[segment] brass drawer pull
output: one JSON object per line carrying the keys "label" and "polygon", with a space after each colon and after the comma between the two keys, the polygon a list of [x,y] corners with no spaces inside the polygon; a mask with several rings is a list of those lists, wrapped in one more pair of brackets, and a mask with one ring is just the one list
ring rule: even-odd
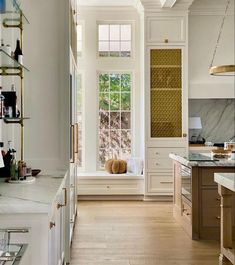
{"label": "brass drawer pull", "polygon": [[155,163],[155,165],[159,165],[159,163]]}
{"label": "brass drawer pull", "polygon": [[159,152],[154,153],[157,155],[159,155]]}
{"label": "brass drawer pull", "polygon": [[58,203],[57,205],[57,209],[61,208],[62,207],[66,207],[67,205],[67,189],[65,188],[63,188],[64,192],[64,204],[62,204]]}
{"label": "brass drawer pull", "polygon": [[161,181],[160,184],[173,184],[173,181]]}
{"label": "brass drawer pull", "polygon": [[110,188],[110,186],[107,186],[107,188]]}
{"label": "brass drawer pull", "polygon": [[54,227],[56,226],[55,222],[50,222],[49,226],[50,230]]}
{"label": "brass drawer pull", "polygon": [[219,197],[217,197],[216,200],[219,201],[222,199]]}
{"label": "brass drawer pull", "polygon": [[220,220],[222,218],[220,216],[216,216],[216,219]]}

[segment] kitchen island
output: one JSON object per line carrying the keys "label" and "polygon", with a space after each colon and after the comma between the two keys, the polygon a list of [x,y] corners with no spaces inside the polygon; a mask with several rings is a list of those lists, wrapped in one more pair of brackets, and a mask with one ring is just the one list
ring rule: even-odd
{"label": "kitchen island", "polygon": [[67,183],[67,173],[64,171],[57,171],[50,174],[39,176],[33,184],[13,184],[5,183],[2,179],[0,182],[0,229],[13,228],[27,228],[30,233],[22,234],[12,234],[12,242],[28,244],[28,248],[25,254],[23,265],[42,265],[62,264],[66,250],[66,243],[65,241],[67,229],[69,229],[69,210],[67,202],[68,198],[66,183]]}
{"label": "kitchen island", "polygon": [[192,239],[198,240],[201,239],[214,239],[219,240],[220,236],[220,197],[218,193],[218,185],[214,181],[214,173],[235,173],[235,161],[233,160],[221,159],[217,161],[212,161],[209,154],[206,159],[198,154],[192,154],[188,157],[184,157],[174,154],[169,155],[173,162],[174,193],[173,212],[175,218],[182,226]]}
{"label": "kitchen island", "polygon": [[235,241],[232,240],[232,227],[234,223],[233,220],[232,213],[232,209],[234,206],[234,202],[233,197],[235,193],[235,173],[225,173],[227,174],[219,173],[221,174],[216,173],[214,179],[217,184],[218,182],[218,191],[221,197],[221,220],[220,224],[221,232],[221,252],[219,260],[219,264],[224,264],[224,261],[228,260],[233,264],[235,264]]}

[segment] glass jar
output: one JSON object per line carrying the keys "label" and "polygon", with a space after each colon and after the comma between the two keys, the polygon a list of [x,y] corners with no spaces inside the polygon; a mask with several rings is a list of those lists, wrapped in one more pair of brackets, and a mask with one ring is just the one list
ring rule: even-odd
{"label": "glass jar", "polygon": [[4,116],[4,103],[5,97],[4,96],[0,94],[0,118],[3,118]]}

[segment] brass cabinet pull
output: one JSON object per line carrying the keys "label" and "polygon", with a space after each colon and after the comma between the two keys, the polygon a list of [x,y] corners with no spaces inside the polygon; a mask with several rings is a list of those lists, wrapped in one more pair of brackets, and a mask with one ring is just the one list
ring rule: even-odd
{"label": "brass cabinet pull", "polygon": [[187,137],[187,133],[183,133],[183,137],[186,138]]}
{"label": "brass cabinet pull", "polygon": [[50,230],[54,227],[56,226],[55,222],[50,222],[49,226]]}
{"label": "brass cabinet pull", "polygon": [[159,155],[159,152],[154,153],[157,155]]}
{"label": "brass cabinet pull", "polygon": [[78,148],[79,150],[78,145],[79,145],[78,134],[79,128],[78,123],[75,123],[75,133],[74,133],[76,137],[75,136],[76,141],[75,139],[75,145],[74,149],[75,149],[74,151],[77,155],[78,151]]}
{"label": "brass cabinet pull", "polygon": [[110,188],[110,186],[107,186],[107,188]]}
{"label": "brass cabinet pull", "polygon": [[219,201],[221,200],[220,197],[217,197],[216,200]]}
{"label": "brass cabinet pull", "polygon": [[216,219],[220,220],[222,218],[220,216],[216,216]]}
{"label": "brass cabinet pull", "polygon": [[159,163],[155,163],[155,165],[159,165]]}
{"label": "brass cabinet pull", "polygon": [[167,43],[170,41],[166,38],[165,40],[164,38],[164,42]]}
{"label": "brass cabinet pull", "polygon": [[64,204],[62,204],[58,203],[57,205],[57,209],[60,209],[62,207],[66,207],[67,205],[67,189],[65,188],[63,188],[64,192]]}
{"label": "brass cabinet pull", "polygon": [[173,181],[161,181],[160,184],[173,184]]}
{"label": "brass cabinet pull", "polygon": [[70,129],[71,131],[71,136],[70,134],[71,139],[70,140],[71,144],[70,148],[71,150],[70,149],[71,156],[70,154],[71,158],[70,156],[70,162],[73,163],[75,162],[75,142],[74,144],[75,130],[74,125],[71,125]]}

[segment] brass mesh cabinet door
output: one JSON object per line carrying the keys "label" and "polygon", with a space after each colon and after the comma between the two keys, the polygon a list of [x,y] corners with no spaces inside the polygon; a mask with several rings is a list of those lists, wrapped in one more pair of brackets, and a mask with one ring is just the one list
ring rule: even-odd
{"label": "brass mesh cabinet door", "polygon": [[151,100],[150,99],[151,108],[151,138],[178,137],[182,137],[182,53],[181,49],[152,49],[150,52],[151,72],[150,82],[151,88],[150,94]]}

